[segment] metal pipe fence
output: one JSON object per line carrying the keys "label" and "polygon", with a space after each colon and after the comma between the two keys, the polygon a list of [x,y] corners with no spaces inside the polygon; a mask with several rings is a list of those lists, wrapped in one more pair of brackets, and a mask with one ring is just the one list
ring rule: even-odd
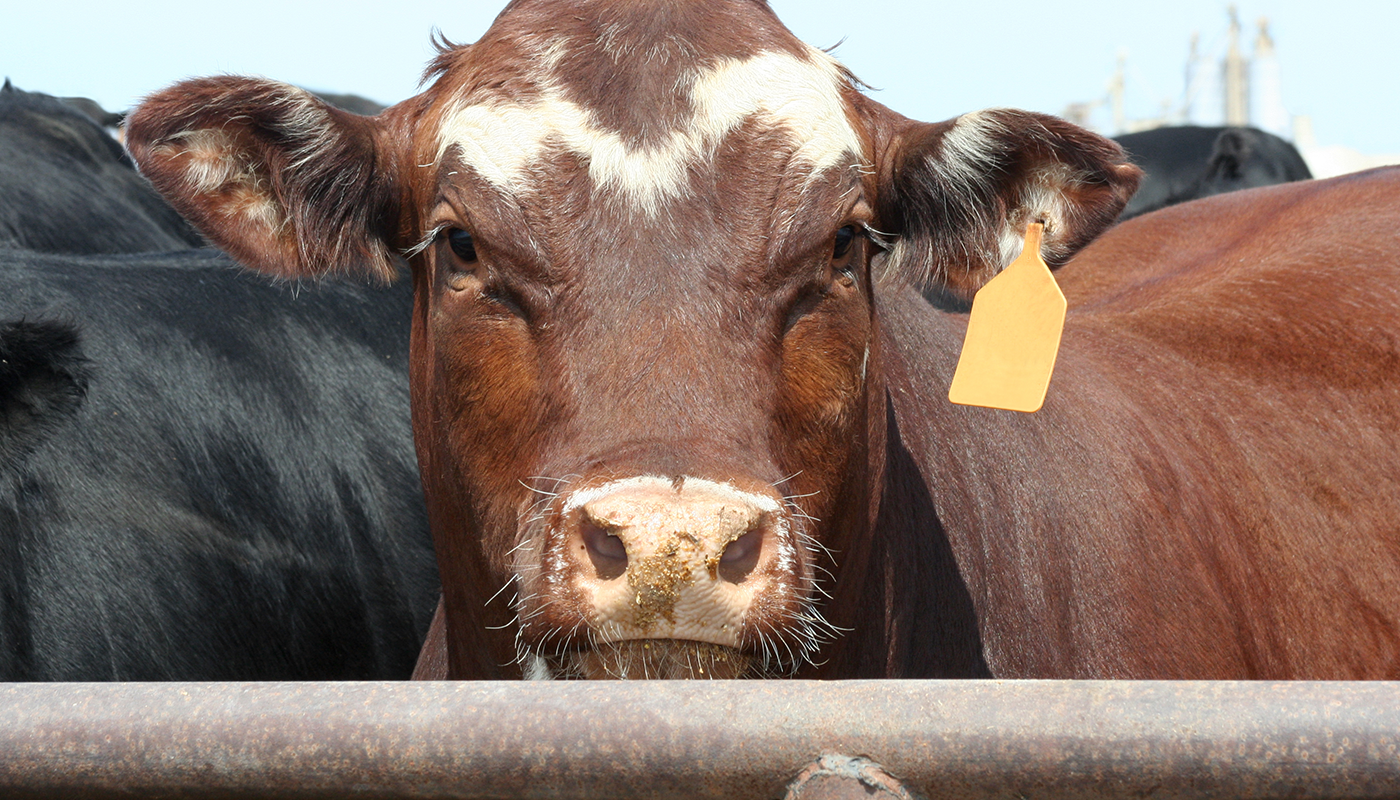
{"label": "metal pipe fence", "polygon": [[0,797],[361,798],[929,798],[1245,798],[1400,797],[1400,683],[954,681],[495,683],[0,684]]}

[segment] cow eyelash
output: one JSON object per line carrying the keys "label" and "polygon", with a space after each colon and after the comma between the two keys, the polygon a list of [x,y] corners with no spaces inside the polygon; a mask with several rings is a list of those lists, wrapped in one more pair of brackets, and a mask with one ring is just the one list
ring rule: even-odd
{"label": "cow eyelash", "polygon": [[859,236],[870,242],[877,248],[883,251],[889,251],[893,245],[893,240],[897,237],[893,234],[884,233],[875,229],[864,223],[859,223],[856,227],[858,228]]}
{"label": "cow eyelash", "polygon": [[440,224],[430,230],[414,245],[401,251],[404,258],[411,259],[417,256],[437,241],[443,231],[448,229],[449,226],[445,224]]}
{"label": "cow eyelash", "polygon": [[863,223],[853,223],[842,226],[836,233],[833,242],[832,258],[836,259],[844,257],[857,240],[864,240],[869,242],[877,248],[883,251],[889,249],[891,245],[891,235],[880,232]]}
{"label": "cow eyelash", "polygon": [[441,239],[447,239],[455,254],[466,262],[474,263],[477,259],[473,235],[469,232],[443,222],[433,228],[415,245],[402,251],[404,257],[410,259],[416,256]]}

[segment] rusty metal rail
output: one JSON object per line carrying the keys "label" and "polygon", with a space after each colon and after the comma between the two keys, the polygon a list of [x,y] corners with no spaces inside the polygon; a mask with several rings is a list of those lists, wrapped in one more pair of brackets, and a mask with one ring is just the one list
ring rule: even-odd
{"label": "rusty metal rail", "polygon": [[[928,798],[1279,797],[1400,797],[1400,683],[940,682],[861,682],[172,684],[0,684],[0,797],[379,798],[614,798],[843,796],[834,782],[805,793],[793,780],[822,756],[860,756],[877,763],[907,789]],[[856,794],[868,798],[910,796],[870,783]]]}

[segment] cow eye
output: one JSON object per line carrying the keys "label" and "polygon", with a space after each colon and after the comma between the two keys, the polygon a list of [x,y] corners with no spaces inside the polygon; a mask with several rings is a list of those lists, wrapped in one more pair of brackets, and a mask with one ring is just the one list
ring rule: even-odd
{"label": "cow eye", "polygon": [[454,228],[447,231],[447,238],[450,246],[455,255],[463,261],[469,263],[477,261],[477,256],[472,235],[465,230]]}
{"label": "cow eye", "polygon": [[845,257],[850,251],[856,236],[856,231],[854,227],[848,225],[839,229],[836,233],[833,245],[833,250],[832,259],[838,259]]}

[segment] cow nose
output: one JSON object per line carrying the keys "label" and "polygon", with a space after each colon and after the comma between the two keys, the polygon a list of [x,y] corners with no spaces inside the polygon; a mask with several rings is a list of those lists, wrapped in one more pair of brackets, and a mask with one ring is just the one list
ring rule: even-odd
{"label": "cow nose", "polygon": [[626,548],[622,541],[607,524],[599,521],[585,510],[580,523],[582,541],[589,558],[599,578],[605,580],[612,580],[624,574],[628,561]]}
{"label": "cow nose", "polygon": [[[627,627],[655,630],[662,622],[679,623],[675,610],[681,606],[699,609],[720,603],[725,619],[742,614],[742,606],[751,600],[753,589],[746,589],[761,564],[773,557],[782,518],[777,498],[738,490],[727,485],[693,479],[678,483],[663,479],[635,479],[581,492],[569,505],[577,509],[575,552],[586,551],[603,617],[628,617]],[[706,616],[714,616],[715,609],[699,611]]]}
{"label": "cow nose", "polygon": [[793,562],[784,507],[776,492],[747,492],[733,485],[696,478],[675,479],[641,476],[576,490],[565,498],[560,512],[562,559],[545,557],[545,567],[567,583],[599,642],[621,642],[628,639],[683,639],[740,647],[750,610],[783,601],[783,582]]}
{"label": "cow nose", "polygon": [[721,555],[718,567],[718,573],[721,578],[732,583],[741,583],[757,564],[761,552],[764,530],[768,525],[760,525],[757,529],[749,530],[728,544]]}
{"label": "cow nose", "polygon": [[711,487],[678,489],[647,485],[622,488],[582,504],[579,520],[581,540],[600,578],[608,580],[626,573],[630,564],[661,560],[681,566],[702,566],[716,577],[737,584],[755,567],[762,551],[765,531],[772,526],[772,511],[738,493],[715,492]]}
{"label": "cow nose", "polygon": [[[599,579],[612,580],[624,575],[629,562],[627,546],[617,533],[618,529],[607,520],[616,517],[598,518],[586,507],[580,523],[582,543]],[[741,583],[757,564],[761,554],[764,532],[767,527],[768,515],[759,515],[756,526],[750,522],[738,536],[724,545],[717,562],[716,573],[720,579],[736,584]],[[722,526],[709,530],[714,541],[722,541],[736,532],[737,528],[731,527],[727,530]],[[644,547],[641,538],[647,535],[648,531],[626,530],[627,538]],[[702,537],[677,531],[676,536],[683,540],[698,539]],[[666,557],[676,557],[679,553],[671,553]]]}

